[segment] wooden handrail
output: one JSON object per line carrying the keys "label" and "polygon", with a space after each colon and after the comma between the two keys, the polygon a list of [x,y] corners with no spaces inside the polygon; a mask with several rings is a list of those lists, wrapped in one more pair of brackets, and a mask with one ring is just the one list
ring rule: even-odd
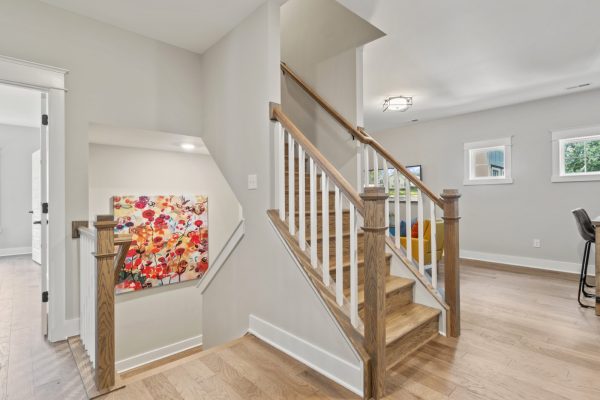
{"label": "wooden handrail", "polygon": [[399,162],[381,145],[373,138],[365,132],[363,128],[353,126],[349,121],[336,111],[334,107],[323,98],[310,86],[301,78],[285,63],[281,61],[281,70],[291,78],[330,115],[341,125],[356,139],[362,143],[371,146],[392,166],[403,174],[411,183],[417,187],[441,208],[443,208],[443,200],[430,189],[404,166]]}
{"label": "wooden handrail", "polygon": [[351,203],[355,206],[357,211],[362,215],[363,213],[363,202],[357,192],[352,186],[306,137],[299,129],[283,112],[280,105],[275,103],[270,103],[270,119],[279,121],[282,125],[293,138],[325,173],[330,180],[334,183]]}

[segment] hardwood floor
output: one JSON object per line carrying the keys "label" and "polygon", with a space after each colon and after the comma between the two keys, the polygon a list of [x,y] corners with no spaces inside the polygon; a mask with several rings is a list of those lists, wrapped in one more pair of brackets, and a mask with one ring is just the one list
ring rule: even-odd
{"label": "hardwood floor", "polygon": [[0,400],[42,400],[83,400],[85,395],[79,374],[66,341],[54,345],[46,342],[41,332],[41,320],[40,287],[41,273],[40,266],[31,261],[31,256],[0,257]]}
{"label": "hardwood floor", "polygon": [[[596,400],[600,398],[600,320],[592,310],[579,309],[575,300],[576,282],[562,277],[544,276],[462,265],[462,336],[457,340],[439,337],[392,369],[386,387],[388,399],[525,400]],[[126,388],[103,397],[110,400],[165,399],[357,399],[355,395],[254,337],[247,336],[233,342],[149,370],[144,368],[133,374],[126,374]],[[39,326],[39,267],[25,257],[0,258],[0,399],[85,399],[83,387],[66,342],[53,345],[47,344],[41,336]]]}

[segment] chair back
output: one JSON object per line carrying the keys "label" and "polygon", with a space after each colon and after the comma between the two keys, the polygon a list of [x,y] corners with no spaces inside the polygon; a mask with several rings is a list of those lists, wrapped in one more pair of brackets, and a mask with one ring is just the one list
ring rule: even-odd
{"label": "chair back", "polygon": [[578,230],[582,238],[586,241],[595,241],[595,230],[591,220],[587,212],[583,208],[579,208],[572,211],[576,221]]}

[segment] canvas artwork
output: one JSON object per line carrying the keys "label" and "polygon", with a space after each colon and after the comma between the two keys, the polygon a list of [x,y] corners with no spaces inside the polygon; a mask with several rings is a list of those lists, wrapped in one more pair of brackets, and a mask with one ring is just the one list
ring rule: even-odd
{"label": "canvas artwork", "polygon": [[117,224],[114,234],[132,234],[133,241],[119,274],[116,289],[117,294],[173,284],[201,278],[208,270],[208,204],[206,196],[163,195],[165,196],[113,196],[113,209]]}

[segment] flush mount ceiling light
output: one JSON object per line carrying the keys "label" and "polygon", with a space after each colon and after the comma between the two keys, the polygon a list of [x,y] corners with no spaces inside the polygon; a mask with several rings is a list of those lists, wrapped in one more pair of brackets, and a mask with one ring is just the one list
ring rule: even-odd
{"label": "flush mount ceiling light", "polygon": [[179,145],[181,148],[187,151],[190,151],[195,149],[195,145],[191,143],[183,143]]}
{"label": "flush mount ceiling light", "polygon": [[403,112],[407,110],[413,103],[412,97],[400,96],[394,97],[389,97],[384,100],[383,109],[384,112],[389,110],[392,111],[398,111]]}

